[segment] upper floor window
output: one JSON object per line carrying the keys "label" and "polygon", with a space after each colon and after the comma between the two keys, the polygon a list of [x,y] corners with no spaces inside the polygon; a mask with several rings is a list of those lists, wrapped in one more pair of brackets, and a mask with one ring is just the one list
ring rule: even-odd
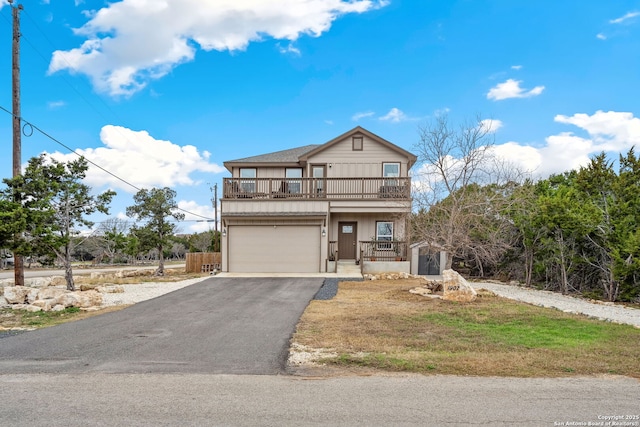
{"label": "upper floor window", "polygon": [[400,163],[383,163],[383,177],[399,177],[400,175]]}
{"label": "upper floor window", "polygon": [[[394,179],[388,179],[391,178],[398,178],[400,175],[400,163],[383,163],[383,178],[387,178],[384,185],[388,187],[393,186],[398,186],[398,181]],[[386,189],[389,190],[389,188]]]}
{"label": "upper floor window", "polygon": [[241,181],[240,179],[241,190],[244,192],[248,192],[252,193],[256,191],[256,168],[240,168],[240,175]]}
{"label": "upper floor window", "polygon": [[302,178],[302,168],[285,168],[285,176],[287,179],[287,185],[289,193],[297,194],[301,193],[302,188],[302,184],[301,180],[294,179],[296,178]]}
{"label": "upper floor window", "polygon": [[356,136],[352,137],[352,150],[355,151],[362,151],[363,149],[363,137],[361,136]]}

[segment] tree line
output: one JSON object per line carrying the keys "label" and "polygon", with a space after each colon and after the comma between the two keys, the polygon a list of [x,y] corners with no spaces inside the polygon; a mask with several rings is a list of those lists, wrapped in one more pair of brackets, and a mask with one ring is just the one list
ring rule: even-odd
{"label": "tree line", "polygon": [[423,163],[414,198],[418,209],[411,217],[413,241],[427,241],[434,249],[448,253],[448,266],[476,276],[517,280],[527,285],[565,293],[578,293],[585,296],[612,301],[640,301],[640,161],[633,148],[614,161],[602,153],[592,158],[587,166],[534,181],[492,154],[493,134],[486,121],[479,120],[453,129],[445,115],[421,129],[421,138],[416,148]]}
{"label": "tree line", "polygon": [[116,192],[109,190],[93,196],[90,186],[83,183],[88,167],[88,161],[82,157],[68,162],[60,162],[50,156],[44,154],[30,159],[22,174],[13,178],[5,178],[0,193],[0,247],[29,260],[36,259],[45,263],[63,265],[68,290],[75,290],[72,269],[72,262],[79,259],[107,260],[111,262],[131,262],[143,258],[153,258],[158,260],[156,275],[164,274],[164,257],[169,256],[182,256],[187,248],[208,249],[214,242],[214,233],[182,239],[176,236],[177,226],[172,220],[184,220],[184,215],[177,210],[176,191],[166,187],[161,189],[141,189],[133,196],[134,204],[126,208],[126,214],[136,222],[130,228],[127,221],[112,218],[100,224],[95,233],[89,236],[80,236],[80,228],[91,228],[95,224],[87,218],[95,212],[109,213],[109,205]]}

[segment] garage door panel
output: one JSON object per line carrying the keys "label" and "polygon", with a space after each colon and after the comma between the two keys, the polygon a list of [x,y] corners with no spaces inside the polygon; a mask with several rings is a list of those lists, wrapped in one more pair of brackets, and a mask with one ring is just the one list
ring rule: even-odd
{"label": "garage door panel", "polygon": [[320,226],[279,225],[275,227],[271,226],[232,226],[228,227],[229,251],[229,268],[231,272],[302,273],[319,271],[320,243]]}

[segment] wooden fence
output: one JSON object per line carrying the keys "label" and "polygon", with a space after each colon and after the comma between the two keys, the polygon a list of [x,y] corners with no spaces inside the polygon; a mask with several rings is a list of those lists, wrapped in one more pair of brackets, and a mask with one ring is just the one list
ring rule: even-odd
{"label": "wooden fence", "polygon": [[219,272],[221,264],[221,252],[217,252],[213,253],[186,253],[186,263],[185,272],[188,273],[211,272],[217,269]]}

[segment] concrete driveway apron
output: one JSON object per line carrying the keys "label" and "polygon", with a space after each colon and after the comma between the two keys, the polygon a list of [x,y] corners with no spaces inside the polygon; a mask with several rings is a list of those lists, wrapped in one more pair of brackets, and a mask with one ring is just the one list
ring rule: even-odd
{"label": "concrete driveway apron", "polygon": [[139,303],[126,309],[78,321],[0,339],[0,370],[4,373],[52,373],[99,372],[128,373],[163,372],[172,373],[259,374],[278,374],[284,372],[289,342],[300,316],[323,282],[323,278],[218,278],[214,277],[157,298]]}

